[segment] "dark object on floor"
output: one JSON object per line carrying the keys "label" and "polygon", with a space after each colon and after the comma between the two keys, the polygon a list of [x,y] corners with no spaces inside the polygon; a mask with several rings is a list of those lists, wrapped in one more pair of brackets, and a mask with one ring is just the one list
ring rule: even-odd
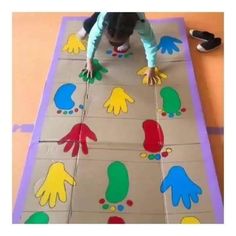
{"label": "dark object on floor", "polygon": [[202,40],[207,41],[214,38],[214,34],[211,33],[206,31],[201,31],[190,29],[189,32],[190,35],[194,38]]}
{"label": "dark object on floor", "polygon": [[207,52],[212,50],[220,46],[221,44],[221,38],[215,38],[211,39],[207,41],[197,45],[197,50],[198,50],[202,52]]}

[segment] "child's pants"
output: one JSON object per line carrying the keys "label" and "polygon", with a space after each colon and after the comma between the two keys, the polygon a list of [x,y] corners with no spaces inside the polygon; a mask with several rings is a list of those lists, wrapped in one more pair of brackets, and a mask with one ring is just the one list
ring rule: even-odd
{"label": "child's pants", "polygon": [[93,15],[85,20],[83,24],[83,26],[87,34],[91,33],[90,32],[90,31],[97,20],[98,16],[100,13],[101,12],[97,12],[93,13]]}

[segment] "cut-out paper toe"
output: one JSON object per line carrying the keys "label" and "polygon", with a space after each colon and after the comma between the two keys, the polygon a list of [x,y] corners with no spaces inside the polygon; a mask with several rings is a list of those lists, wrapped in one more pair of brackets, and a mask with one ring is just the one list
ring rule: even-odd
{"label": "cut-out paper toe", "polygon": [[57,109],[57,114],[65,114],[63,115],[71,114],[79,112],[79,110],[83,110],[84,108],[83,104],[81,104],[77,107],[75,107],[75,103],[72,99],[72,96],[74,92],[76,89],[76,85],[75,85],[71,83],[68,83],[61,85],[57,90],[54,97],[54,102]]}
{"label": "cut-out paper toe", "polygon": [[125,224],[125,222],[123,218],[116,216],[113,216],[109,217],[109,218],[107,223],[110,224]]}
{"label": "cut-out paper toe", "polygon": [[[167,74],[164,73],[159,70],[160,69],[156,67],[155,70],[155,79],[152,85],[153,85],[156,84],[161,85],[163,81],[164,79],[165,81],[168,77]],[[148,85],[149,84],[151,85],[149,82],[149,80],[147,74],[149,69],[150,68],[146,66],[142,68],[137,72],[137,76],[138,75],[143,77],[143,81],[141,82],[145,85]]]}
{"label": "cut-out paper toe", "polygon": [[44,212],[36,212],[30,216],[24,223],[27,224],[48,224],[49,222],[49,216]]}
{"label": "cut-out paper toe", "polygon": [[[108,184],[107,189],[105,194],[105,198],[106,199],[102,198],[99,200],[99,204],[101,204],[103,209],[111,212],[120,211],[120,212],[125,211],[125,205],[121,203],[124,201],[128,194],[129,190],[129,178],[128,171],[126,167],[123,163],[119,161],[116,161],[111,163],[108,167],[107,172],[108,180]],[[133,201],[131,200],[127,200],[126,202],[127,206],[131,207],[133,205]]]}
{"label": "cut-out paper toe", "polygon": [[180,200],[182,200],[184,207],[188,209],[191,209],[191,202],[196,203],[200,202],[199,201],[199,196],[197,196],[202,194],[202,190],[198,185],[193,182],[187,174],[184,168],[180,166],[173,166],[169,171],[167,175],[162,182],[160,187],[160,191],[163,193],[167,191],[170,187],[171,189],[171,193],[172,203],[175,208],[179,205]]}
{"label": "cut-out paper toe", "polygon": [[178,44],[182,44],[182,41],[179,39],[169,36],[165,36],[161,37],[160,41],[156,48],[157,51],[161,50],[162,55],[163,54],[168,53],[170,55],[171,55],[175,52],[179,52],[181,50],[175,45]]}
{"label": "cut-out paper toe", "polygon": [[72,34],[68,36],[67,43],[64,45],[63,50],[63,51],[68,53],[71,54],[78,54],[82,51],[85,51],[86,49],[86,42],[85,40],[81,40],[76,34]]}
{"label": "cut-out paper toe", "polygon": [[65,168],[64,164],[60,162],[56,162],[50,166],[46,177],[43,183],[37,192],[36,195],[37,198],[40,198],[40,205],[44,207],[47,203],[51,209],[52,208],[55,207],[58,199],[62,202],[65,203],[67,200],[67,194],[65,186],[65,182],[69,183],[71,185],[75,185],[76,183],[74,179],[65,169]]}
{"label": "cut-out paper toe", "polygon": [[182,108],[181,106],[182,106],[180,97],[178,93],[174,88],[170,87],[165,87],[160,90],[160,95],[162,98],[163,102],[162,109],[159,109],[159,112],[161,112],[162,116],[166,116],[167,115],[171,118],[175,116],[179,116],[184,112],[186,111],[186,108]]}
{"label": "cut-out paper toe", "polygon": [[118,87],[117,87],[113,89],[112,92],[110,96],[104,104],[104,107],[107,108],[107,112],[110,113],[112,113],[117,116],[119,115],[121,111],[125,113],[129,112],[128,111],[127,101],[131,103],[134,103],[134,99],[127,94],[122,88]]}
{"label": "cut-out paper toe", "polygon": [[88,154],[87,140],[85,139],[89,138],[94,141],[97,141],[97,138],[95,134],[90,129],[86,124],[79,123],[75,125],[74,125],[70,132],[66,135],[60,140],[58,142],[59,145],[66,143],[65,147],[64,148],[64,152],[68,152],[69,150],[73,148],[72,153],[72,157],[74,157],[78,155],[79,149],[80,144],[82,148],[82,152],[85,154]]}
{"label": "cut-out paper toe", "polygon": [[97,59],[93,59],[93,64],[94,68],[93,75],[92,77],[88,76],[87,75],[86,70],[83,69],[79,75],[79,77],[83,79],[83,81],[90,83],[88,84],[92,84],[96,81],[94,80],[101,81],[103,78],[103,74],[108,72],[108,69],[101,65]]}

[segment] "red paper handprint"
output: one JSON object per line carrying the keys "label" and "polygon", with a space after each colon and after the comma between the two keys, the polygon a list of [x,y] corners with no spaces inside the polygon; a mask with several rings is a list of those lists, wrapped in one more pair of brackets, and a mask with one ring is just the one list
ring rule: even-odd
{"label": "red paper handprint", "polygon": [[77,156],[79,151],[79,146],[81,143],[82,151],[84,154],[88,154],[88,150],[87,143],[86,139],[87,137],[94,141],[97,141],[97,138],[95,134],[90,129],[86,124],[79,123],[75,125],[74,125],[70,132],[60,140],[58,142],[59,146],[61,144],[67,143],[66,144],[64,148],[64,152],[68,152],[73,146],[72,157],[73,157]]}

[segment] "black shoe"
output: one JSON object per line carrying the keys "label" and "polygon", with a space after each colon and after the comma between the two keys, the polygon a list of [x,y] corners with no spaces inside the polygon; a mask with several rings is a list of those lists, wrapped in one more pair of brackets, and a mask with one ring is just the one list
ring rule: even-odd
{"label": "black shoe", "polygon": [[190,29],[189,32],[190,35],[194,38],[202,40],[207,41],[214,38],[214,34],[211,33],[206,31],[201,31]]}
{"label": "black shoe", "polygon": [[198,44],[197,46],[197,50],[201,51],[202,52],[207,52],[212,50],[220,46],[221,44],[221,38],[214,38],[209,40],[206,42],[201,43],[203,44]]}

